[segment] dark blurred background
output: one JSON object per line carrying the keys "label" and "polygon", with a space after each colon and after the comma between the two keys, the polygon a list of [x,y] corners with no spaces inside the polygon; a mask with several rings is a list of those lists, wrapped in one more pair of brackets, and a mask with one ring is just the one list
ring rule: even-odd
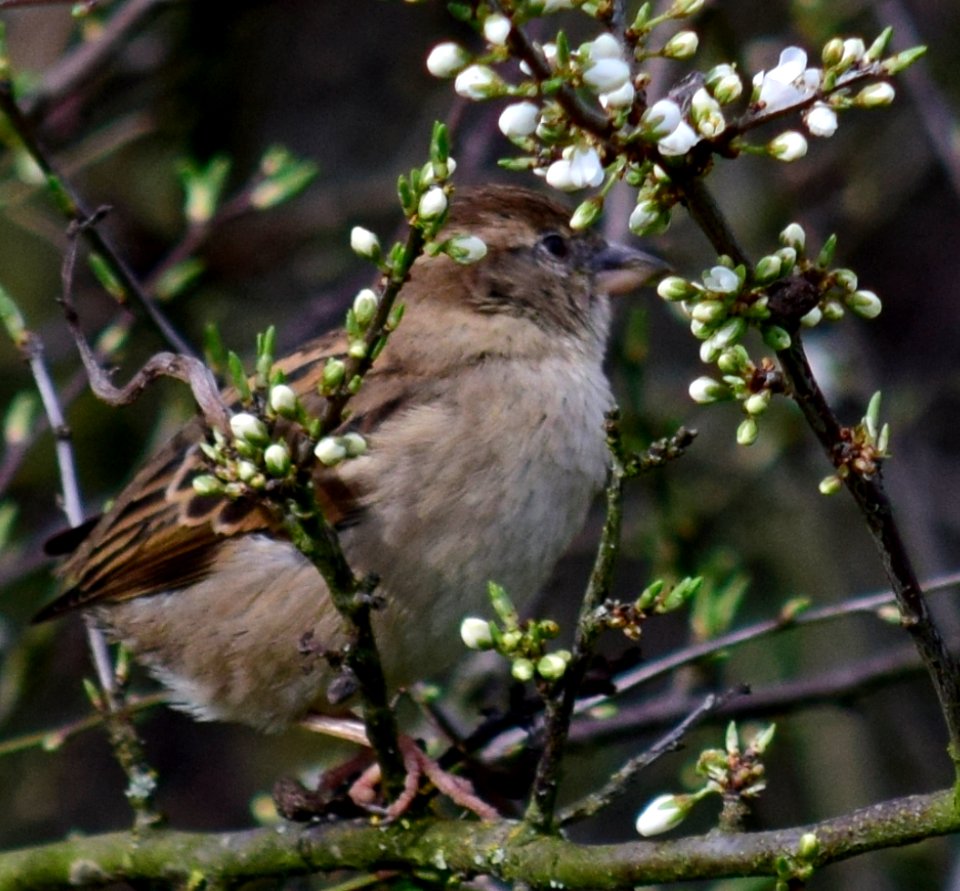
{"label": "dark blurred background", "polygon": [[[394,190],[397,175],[424,161],[433,120],[450,120],[459,184],[506,177],[495,162],[510,151],[495,125],[502,103],[466,106],[424,69],[425,54],[440,39],[474,40],[441,4],[347,0],[211,3],[142,1],[109,4],[81,25],[59,4],[4,11],[10,60],[43,142],[91,206],[111,205],[105,227],[134,269],[145,278],[184,236],[178,163],[226,154],[233,162],[228,193],[244,186],[267,148],[278,143],[319,166],[315,184],[289,205],[233,220],[202,243],[205,275],[165,309],[175,326],[196,344],[207,322],[217,322],[229,347],[249,356],[256,332],[273,323],[284,346],[338,323],[345,303],[371,276],[348,249],[348,227],[359,222],[388,238],[400,222]],[[803,223],[813,246],[838,233],[837,265],[851,266],[885,304],[880,319],[820,326],[807,340],[821,380],[845,422],[858,421],[872,392],[883,389],[883,417],[893,424],[892,457],[884,474],[909,546],[924,579],[956,569],[960,560],[960,468],[957,463],[960,156],[956,148],[960,9],[952,0],[717,1],[699,19],[698,69],[733,60],[746,75],[775,64],[780,48],[796,43],[816,57],[829,36],[860,34],[869,41],[887,24],[895,24],[894,49],[924,42],[930,53],[897,83],[893,108],[845,113],[833,139],[811,140],[808,157],[792,166],[753,157],[719,164],[710,181],[722,207],[752,257],[774,250],[778,231],[791,219]],[[882,569],[863,525],[845,495],[824,499],[816,484],[830,469],[796,411],[778,402],[763,419],[761,439],[748,450],[734,445],[735,407],[696,408],[687,397],[688,382],[703,372],[694,340],[655,295],[646,291],[620,305],[610,363],[630,436],[641,444],[686,423],[701,433],[687,458],[631,486],[618,593],[633,597],[653,577],[700,573],[748,584],[737,624],[774,616],[786,600],[802,594],[820,606],[884,587]],[[832,816],[882,799],[947,786],[952,780],[943,727],[932,691],[918,670],[910,668],[878,688],[867,684],[828,704],[767,714],[779,724],[757,826],[787,826]],[[79,619],[30,628],[29,617],[56,589],[41,543],[62,526],[52,437],[44,433],[16,468],[6,459],[3,498],[18,509],[13,533],[0,557],[0,742],[67,725],[89,712],[79,680],[91,674]],[[252,825],[275,778],[308,774],[330,757],[327,745],[298,730],[272,739],[229,725],[200,725],[158,706],[141,721],[149,758],[161,773],[160,806],[179,829],[220,829]],[[48,753],[37,747],[0,757],[0,848],[128,825],[123,783],[103,733],[93,730]],[[56,381],[67,389],[79,366],[56,306],[64,225],[19,153],[8,150],[0,164],[0,278],[43,341]],[[862,615],[762,640],[641,693],[641,702],[744,681],[765,692],[795,678],[837,677],[842,669],[910,650],[904,633],[872,616]],[[191,409],[181,386],[163,382],[131,408],[109,410],[84,391],[68,407],[87,511],[94,514]],[[812,889],[960,889],[956,844],[939,840],[834,866],[809,882]],[[722,744],[724,720],[708,724],[646,774],[623,803],[573,832],[584,841],[631,839],[634,813],[655,793],[681,789],[682,775],[701,747]],[[598,785],[621,759],[653,741],[650,728],[585,746],[575,754],[565,795],[572,799]],[[545,593],[549,613],[568,620],[588,570],[599,526],[595,516]],[[677,210],[672,228],[649,245],[691,278],[714,262],[708,242]],[[80,79],[68,67],[84,53],[80,32],[95,35],[115,13],[137,9],[137,25]],[[10,342],[0,341],[0,410],[33,387],[27,369]],[[641,657],[652,660],[690,640],[685,616],[648,625]],[[87,330],[98,331],[116,312],[111,300],[82,274],[76,295]],[[140,321],[119,357],[122,379],[163,343],[149,324]],[[954,645],[960,643],[954,594],[938,594],[935,606]],[[615,193],[605,225],[622,239],[631,196]],[[675,62],[655,68],[654,90],[663,91],[689,68]],[[738,880],[708,886],[742,891],[770,884]],[[688,826],[707,829],[715,812],[707,804]],[[577,33],[580,16],[562,20]]]}

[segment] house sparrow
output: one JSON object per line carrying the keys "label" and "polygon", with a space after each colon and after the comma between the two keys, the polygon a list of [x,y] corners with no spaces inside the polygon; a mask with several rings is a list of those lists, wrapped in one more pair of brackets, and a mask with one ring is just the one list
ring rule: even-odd
{"label": "house sparrow", "polygon": [[[608,295],[633,290],[665,267],[637,250],[606,243],[597,233],[571,231],[568,211],[537,193],[513,187],[494,186],[457,193],[445,231],[478,235],[488,247],[484,260],[461,266],[445,255],[419,257],[400,296],[407,314],[353,400],[343,430],[357,430],[369,443],[366,453],[330,469],[319,465],[313,477],[319,499],[355,573],[377,573],[385,605],[373,618],[386,679],[392,687],[443,671],[462,650],[457,628],[465,615],[486,610],[489,579],[504,586],[520,609],[535,595],[584,519],[592,498],[603,484],[608,461],[603,415],[613,402],[602,364],[611,320]],[[343,632],[320,575],[284,536],[273,513],[258,501],[197,494],[191,480],[206,467],[199,445],[207,431],[198,417],[147,462],[60,570],[69,590],[37,616],[44,620],[76,607],[90,610],[112,638],[123,642],[172,693],[172,703],[202,719],[238,721],[272,732],[311,713],[342,714],[325,697],[335,669],[301,645],[308,638],[330,651],[345,643]],[[310,342],[277,363],[308,410],[317,414],[323,403],[316,389],[326,357],[345,354],[345,337],[336,333]]]}

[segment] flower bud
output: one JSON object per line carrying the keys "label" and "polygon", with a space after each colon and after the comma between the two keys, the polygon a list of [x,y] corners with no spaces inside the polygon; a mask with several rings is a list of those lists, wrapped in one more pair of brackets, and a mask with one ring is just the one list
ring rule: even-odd
{"label": "flower bud", "polygon": [[840,491],[843,485],[842,479],[836,474],[831,474],[820,481],[818,488],[821,494],[826,495],[833,495]]}
{"label": "flower bud", "polygon": [[693,306],[691,313],[692,318],[707,325],[714,325],[718,324],[724,320],[728,313],[727,307],[720,301],[707,299],[700,301]]}
{"label": "flower bud", "polygon": [[630,215],[628,223],[631,232],[638,235],[651,235],[665,230],[671,220],[669,210],[664,208],[654,200],[646,199],[637,203]]}
{"label": "flower bud", "polygon": [[737,443],[742,446],[751,446],[758,439],[759,429],[757,422],[752,416],[743,420],[738,426],[736,434]]}
{"label": "flower bud", "polygon": [[223,484],[221,480],[212,474],[202,474],[193,478],[192,482],[192,486],[195,493],[202,496],[215,496],[223,493]]}
{"label": "flower bud", "polygon": [[366,228],[359,226],[355,226],[351,229],[350,238],[350,244],[353,251],[359,256],[367,259],[376,260],[380,254],[380,244],[376,235]]}
{"label": "flower bud", "polygon": [[439,218],[446,212],[448,205],[448,199],[443,189],[438,186],[431,186],[421,197],[418,206],[418,214],[421,219],[428,220],[433,220]]}
{"label": "flower bud", "polygon": [[843,56],[844,48],[844,44],[842,39],[838,37],[834,37],[827,42],[824,46],[821,55],[822,61],[825,67],[830,68],[834,67],[839,64]]}
{"label": "flower bud", "polygon": [[535,668],[533,662],[526,658],[519,658],[513,661],[511,668],[511,674],[515,680],[522,682],[526,682],[532,679],[535,672]]}
{"label": "flower bud", "polygon": [[539,107],[532,102],[526,101],[508,105],[501,114],[498,121],[499,130],[509,139],[518,139],[527,137],[533,134],[537,128],[539,113]]}
{"label": "flower bud", "polygon": [[323,369],[321,383],[321,392],[328,393],[334,391],[342,384],[345,372],[345,365],[343,361],[332,357],[327,359]]}
{"label": "flower bud", "polygon": [[805,243],[805,231],[801,225],[795,222],[791,222],[780,234],[779,239],[781,244],[787,247],[791,247],[800,252],[804,251]]}
{"label": "flower bud", "polygon": [[264,450],[264,464],[267,470],[272,476],[279,477],[286,476],[290,469],[291,465],[291,458],[289,450],[285,444],[281,443],[273,443]]}
{"label": "flower bud", "polygon": [[895,90],[893,86],[886,82],[880,82],[866,86],[860,91],[854,99],[854,103],[861,107],[868,108],[889,105],[895,97]]}
{"label": "flower bud", "polygon": [[344,460],[347,456],[347,450],[337,437],[327,436],[319,440],[314,449],[314,455],[321,463],[327,466],[335,466]]}
{"label": "flower bud", "polygon": [[557,653],[551,653],[545,655],[538,660],[536,667],[536,672],[542,677],[547,680],[556,680],[562,677],[566,670],[567,664],[567,660]]}
{"label": "flower bud", "polygon": [[650,801],[638,817],[635,824],[637,832],[644,837],[649,837],[667,832],[679,825],[686,817],[690,809],[690,801],[689,796],[679,796],[668,794],[663,794]]}
{"label": "flower bud", "polygon": [[794,131],[785,131],[769,142],[766,147],[768,154],[780,161],[789,162],[797,160],[805,155],[807,151],[807,142],[801,133]]}
{"label": "flower bud", "polygon": [[818,307],[813,307],[810,311],[800,318],[800,323],[803,327],[810,328],[816,327],[819,324],[823,317],[823,311]]}
{"label": "flower bud", "polygon": [[778,278],[781,272],[783,264],[781,258],[775,254],[762,257],[757,263],[754,272],[754,278],[757,283],[767,283]]}
{"label": "flower bud", "polygon": [[239,460],[236,465],[236,470],[237,476],[243,483],[250,483],[255,479],[259,472],[257,465],[251,461],[247,460]]}
{"label": "flower bud", "polygon": [[238,439],[254,445],[265,444],[269,438],[268,430],[263,422],[251,413],[241,412],[232,416],[229,421],[232,433]]}
{"label": "flower bud", "polygon": [[686,30],[678,32],[671,37],[663,48],[662,53],[665,57],[680,60],[690,59],[697,51],[699,40],[698,36],[695,31]]}
{"label": "flower bud", "polygon": [[361,434],[351,431],[340,437],[340,442],[346,452],[346,456],[352,458],[358,457],[366,453],[367,449],[367,441]]}
{"label": "flower bud", "polygon": [[574,230],[582,230],[588,228],[600,215],[602,211],[603,205],[602,199],[595,197],[582,202],[575,210],[570,220],[570,227]]}
{"label": "flower bud", "polygon": [[749,354],[744,346],[737,344],[723,350],[717,360],[717,365],[720,371],[729,375],[741,375],[747,368],[750,362]]}
{"label": "flower bud", "polygon": [[490,628],[490,623],[486,620],[475,617],[467,617],[462,620],[460,628],[460,636],[466,647],[473,650],[486,650],[491,649],[494,643]]}
{"label": "flower bud", "polygon": [[471,57],[467,50],[455,42],[444,42],[435,46],[428,55],[426,66],[429,72],[434,76],[440,78],[452,78],[469,63]]}
{"label": "flower bud", "polygon": [[751,416],[755,416],[763,413],[769,406],[772,396],[771,392],[765,389],[752,394],[745,399],[743,403],[744,410]]}
{"label": "flower bud", "polygon": [[850,309],[857,315],[866,319],[872,319],[877,317],[882,311],[882,304],[880,299],[874,292],[866,290],[858,290],[847,297],[846,302]]}
{"label": "flower bud", "polygon": [[667,276],[659,282],[656,289],[658,294],[662,299],[673,302],[689,299],[699,293],[699,289],[694,285],[683,278],[678,276]]}
{"label": "flower bud", "polygon": [[866,51],[864,41],[860,38],[855,37],[843,40],[843,49],[839,65],[840,69],[846,69],[862,59]]}
{"label": "flower bud", "polygon": [[790,335],[784,328],[774,325],[770,325],[763,330],[762,334],[764,342],[771,348],[776,351],[780,351],[789,348],[792,341]]}
{"label": "flower bud", "polygon": [[696,378],[689,386],[689,394],[692,399],[699,404],[709,404],[729,398],[731,394],[727,386],[707,376]]}
{"label": "flower bud", "polygon": [[846,268],[838,268],[833,271],[833,278],[838,287],[849,293],[856,291],[858,286],[858,277],[854,271]]}
{"label": "flower bud", "polygon": [[495,46],[501,46],[505,45],[509,36],[511,28],[511,22],[507,17],[501,14],[496,13],[487,16],[483,24],[483,33],[486,40],[491,44]]}
{"label": "flower bud", "polygon": [[474,64],[466,68],[457,75],[454,86],[455,92],[464,98],[476,101],[490,98],[499,94],[502,87],[502,80],[492,69],[486,66]]}
{"label": "flower bud", "polygon": [[269,396],[269,404],[271,409],[279,415],[286,417],[291,417],[296,413],[298,402],[297,397],[292,388],[285,384],[278,384],[271,388]]}
{"label": "flower bud", "polygon": [[473,235],[460,235],[455,236],[444,243],[443,250],[456,262],[462,264],[468,264],[476,262],[486,256],[487,248],[482,239]]}
{"label": "flower bud", "polygon": [[838,126],[838,120],[836,112],[828,105],[822,102],[817,102],[803,114],[803,120],[808,130],[813,136],[827,138],[834,134]]}
{"label": "flower bud", "polygon": [[376,293],[371,289],[365,288],[357,293],[353,303],[353,312],[358,326],[362,329],[367,328],[373,320],[376,314],[379,302]]}

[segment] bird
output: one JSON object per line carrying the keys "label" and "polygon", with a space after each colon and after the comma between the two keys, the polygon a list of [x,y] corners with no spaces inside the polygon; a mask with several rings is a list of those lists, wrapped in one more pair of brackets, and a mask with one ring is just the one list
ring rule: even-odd
{"label": "bird", "polygon": [[[359,432],[368,444],[364,453],[330,468],[318,462],[311,483],[355,573],[376,573],[383,606],[372,615],[385,678],[391,690],[445,671],[464,651],[458,632],[463,617],[488,610],[488,581],[504,586],[520,610],[526,610],[584,520],[591,502],[604,483],[609,461],[603,420],[614,402],[603,361],[611,326],[611,296],[635,290],[666,268],[664,262],[634,247],[610,243],[595,232],[571,229],[569,209],[538,192],[512,186],[490,185],[456,190],[441,235],[468,234],[483,239],[487,254],[474,264],[459,264],[443,253],[418,257],[399,296],[406,313],[352,400],[341,430]],[[345,643],[341,622],[318,572],[286,537],[276,515],[256,498],[198,494],[192,480],[209,469],[201,445],[210,432],[199,416],[188,423],[138,471],[103,516],[76,531],[82,540],[58,570],[64,592],[37,615],[40,622],[77,609],[87,611],[170,691],[170,704],[200,719],[239,722],[267,732],[279,731],[311,714],[340,714],[348,707],[326,695],[337,670],[316,651],[332,652]],[[317,388],[327,358],[347,355],[346,335],[334,332],[307,342],[276,364],[309,412],[319,413],[324,402]]]}

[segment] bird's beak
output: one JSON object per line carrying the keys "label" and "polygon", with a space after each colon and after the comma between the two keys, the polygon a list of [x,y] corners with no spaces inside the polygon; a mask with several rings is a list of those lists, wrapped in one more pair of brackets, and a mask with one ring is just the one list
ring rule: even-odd
{"label": "bird's beak", "polygon": [[668,273],[672,268],[668,263],[652,255],[625,245],[614,243],[609,243],[592,256],[590,264],[600,291],[612,295],[616,295],[628,293]]}

